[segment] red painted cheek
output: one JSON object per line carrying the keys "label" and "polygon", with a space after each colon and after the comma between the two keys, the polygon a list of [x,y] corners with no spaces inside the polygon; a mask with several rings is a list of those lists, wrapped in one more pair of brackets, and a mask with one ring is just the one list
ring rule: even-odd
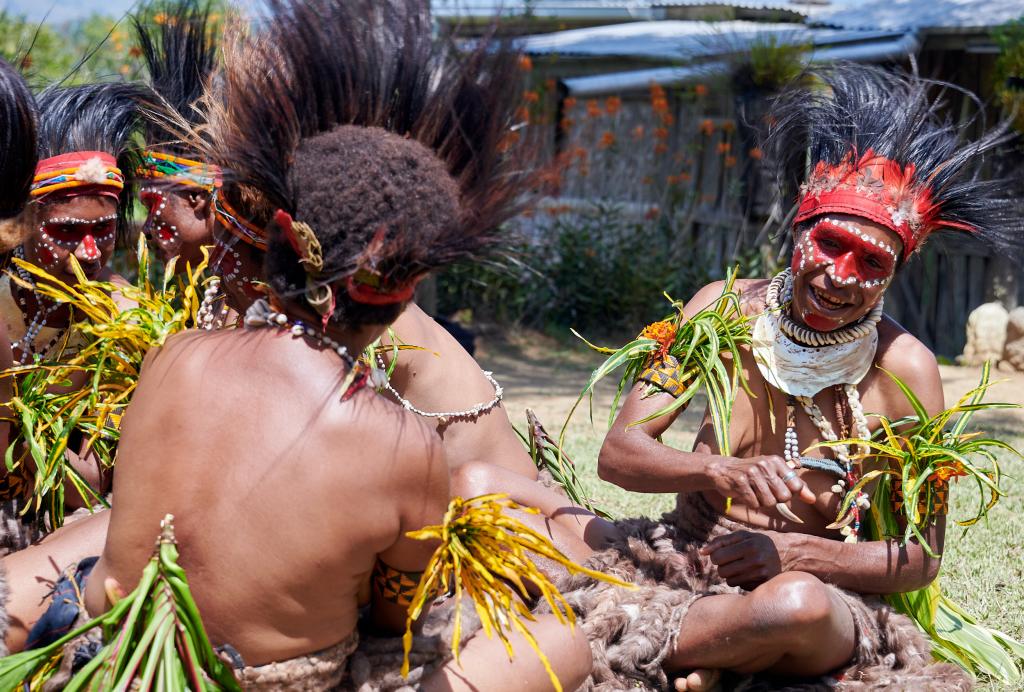
{"label": "red painted cheek", "polygon": [[791,270],[794,275],[798,274],[803,257],[802,243],[796,245],[793,253],[791,265]]}
{"label": "red painted cheek", "polygon": [[45,246],[39,246],[37,249],[37,255],[40,261],[44,265],[52,265],[57,263],[57,258],[51,250]]}

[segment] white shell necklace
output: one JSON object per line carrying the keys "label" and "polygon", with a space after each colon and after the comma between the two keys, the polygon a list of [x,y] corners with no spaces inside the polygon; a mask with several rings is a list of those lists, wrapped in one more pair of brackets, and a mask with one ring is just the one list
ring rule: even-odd
{"label": "white shell necklace", "polygon": [[852,325],[829,332],[818,332],[797,324],[782,306],[793,299],[793,279],[791,269],[787,268],[772,279],[766,291],[766,307],[779,315],[780,327],[785,334],[798,343],[809,346],[823,346],[847,343],[863,338],[873,332],[883,314],[884,300],[880,298],[864,318]]}
{"label": "white shell necklace", "polygon": [[425,418],[436,418],[442,426],[452,422],[462,421],[471,422],[476,420],[499,405],[503,398],[503,389],[490,371],[481,371],[484,376],[494,389],[495,395],[489,402],[477,404],[467,409],[459,411],[437,412],[431,412],[422,410],[413,405],[410,401],[398,393],[387,378],[387,366],[379,352],[377,356],[377,365],[382,376],[382,385],[398,402],[404,409]]}

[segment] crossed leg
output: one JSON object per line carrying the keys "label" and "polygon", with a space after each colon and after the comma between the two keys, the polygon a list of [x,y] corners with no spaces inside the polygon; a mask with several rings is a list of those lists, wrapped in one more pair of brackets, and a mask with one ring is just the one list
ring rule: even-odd
{"label": "crossed leg", "polygon": [[683,622],[674,650],[664,664],[667,671],[698,671],[699,681],[691,675],[686,678],[687,684],[677,684],[677,689],[702,690],[711,678],[705,671],[727,669],[742,673],[766,672],[796,676],[813,676],[825,674],[841,666],[852,658],[855,646],[855,626],[850,610],[837,595],[815,576],[801,572],[786,572],[766,582],[749,593],[709,596],[698,600],[690,608]]}

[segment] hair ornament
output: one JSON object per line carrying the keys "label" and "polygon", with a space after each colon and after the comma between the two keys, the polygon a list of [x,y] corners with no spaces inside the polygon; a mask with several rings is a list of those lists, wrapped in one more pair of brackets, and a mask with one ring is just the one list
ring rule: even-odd
{"label": "hair ornament", "polygon": [[164,179],[177,184],[202,188],[211,194],[222,185],[222,173],[220,167],[190,159],[152,150],[146,150],[143,154],[143,159],[136,171],[137,176],[148,179]]}
{"label": "hair ornament", "polygon": [[416,277],[408,283],[388,289],[383,288],[380,276],[366,269],[361,269],[346,279],[346,287],[350,297],[356,302],[368,305],[383,306],[396,304],[408,301],[413,297],[416,286],[423,277],[423,275]]}
{"label": "hair ornament", "polygon": [[31,188],[31,198],[36,199],[54,192],[79,188],[90,188],[77,190],[77,194],[92,194],[117,196],[124,186],[124,177],[113,156],[103,152],[91,151],[84,151],[60,155],[41,160],[38,164]]}
{"label": "hair ornament", "polygon": [[318,275],[322,270],[324,265],[322,250],[320,243],[311,227],[306,223],[294,220],[288,212],[278,208],[274,215],[275,222],[281,228],[293,249],[299,257],[300,262],[304,265],[308,274]]}

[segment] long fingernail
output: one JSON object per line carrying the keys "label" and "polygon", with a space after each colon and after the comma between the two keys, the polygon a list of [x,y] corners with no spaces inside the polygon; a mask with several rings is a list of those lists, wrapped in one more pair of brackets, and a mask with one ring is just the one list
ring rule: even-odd
{"label": "long fingernail", "polygon": [[797,523],[802,524],[805,522],[792,511],[786,503],[781,502],[776,504],[776,509],[782,516],[791,521]]}

